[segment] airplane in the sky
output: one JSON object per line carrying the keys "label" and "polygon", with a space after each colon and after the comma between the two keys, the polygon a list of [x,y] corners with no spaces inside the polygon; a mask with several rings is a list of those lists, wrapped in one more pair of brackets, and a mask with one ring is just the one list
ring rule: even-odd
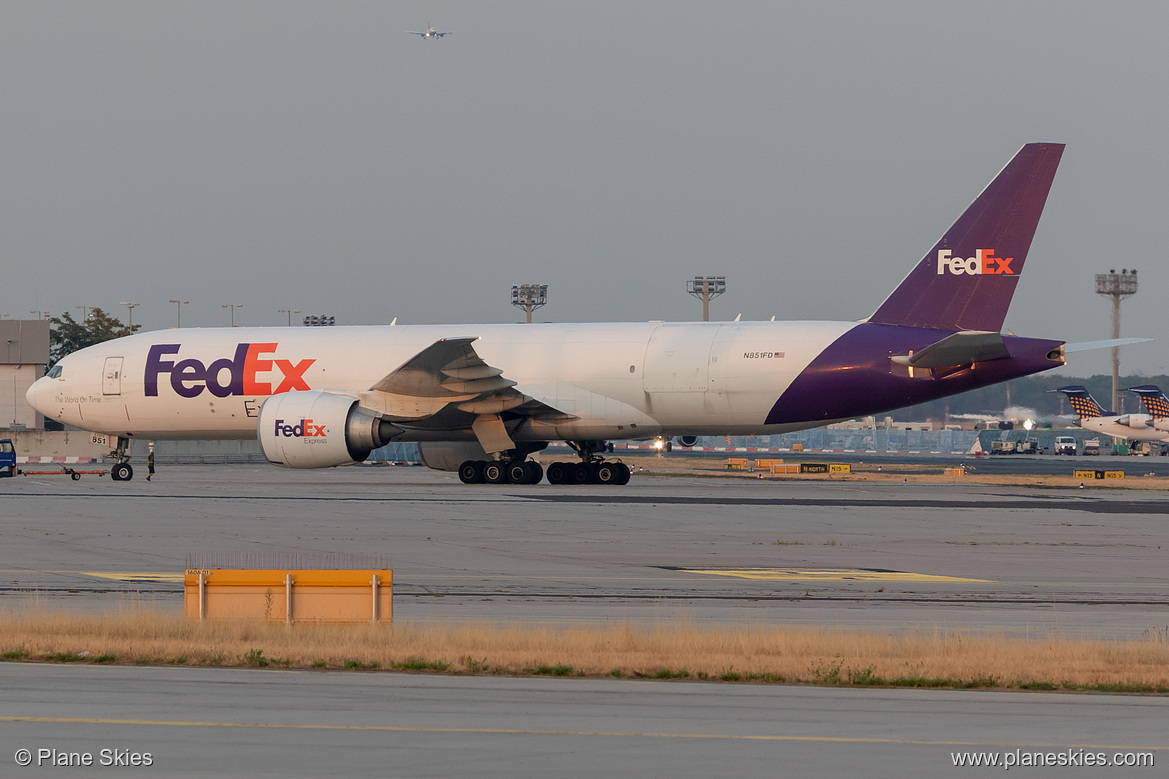
{"label": "airplane in the sky", "polygon": [[[1064,147],[1050,142],[1024,145],[871,316],[859,321],[432,325],[307,328],[211,328],[139,333],[68,354],[26,392],[30,404],[47,417],[117,439],[115,479],[133,477],[126,453],[130,439],[258,439],[269,462],[291,468],[329,467],[364,461],[371,451],[391,441],[418,442],[425,465],[458,472],[464,483],[537,483],[544,476],[542,465],[527,458],[555,441],[566,441],[577,458],[547,465],[550,483],[626,483],[630,469],[607,456],[608,442],[713,435],[777,434],[888,411],[1064,365],[1064,341],[1021,337],[1000,332]],[[819,261],[826,276],[847,271]]]}
{"label": "airplane in the sky", "polygon": [[[1102,408],[1086,388],[1081,385],[1071,385],[1051,391],[1064,393],[1068,398],[1083,428],[1124,440],[1152,442],[1169,442],[1169,420],[1157,420],[1149,414],[1130,413],[1120,414]],[[1148,408],[1150,400],[1145,399],[1150,394],[1154,403],[1163,396],[1159,388],[1151,385],[1129,389],[1140,395]]]}
{"label": "airplane in the sky", "polygon": [[440,38],[446,35],[453,34],[453,31],[442,32],[438,31],[432,26],[428,26],[427,31],[406,31],[410,34],[415,34],[420,36],[425,39],[436,38]]}

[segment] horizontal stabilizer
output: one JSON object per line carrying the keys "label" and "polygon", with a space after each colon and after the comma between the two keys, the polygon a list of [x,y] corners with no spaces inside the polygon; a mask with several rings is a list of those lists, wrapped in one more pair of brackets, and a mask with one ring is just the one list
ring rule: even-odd
{"label": "horizontal stabilizer", "polygon": [[962,331],[949,336],[921,350],[909,355],[898,355],[891,358],[895,363],[916,368],[942,368],[1008,358],[1010,355],[1000,333],[983,331]]}
{"label": "horizontal stabilizer", "polygon": [[1068,353],[1078,352],[1129,345],[1137,343],[1150,342],[1157,339],[1148,338],[1135,337],[1131,338],[1111,339],[1097,341],[1073,343],[1066,343],[1063,347],[1063,352]]}

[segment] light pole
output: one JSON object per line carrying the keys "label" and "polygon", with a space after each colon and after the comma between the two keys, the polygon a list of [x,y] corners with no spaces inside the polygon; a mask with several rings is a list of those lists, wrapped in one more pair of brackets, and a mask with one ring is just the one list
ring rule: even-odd
{"label": "light pole", "polygon": [[190,303],[190,301],[172,299],[167,302],[176,303],[177,311],[176,324],[176,328],[181,328],[181,305]]}
{"label": "light pole", "polygon": [[231,309],[231,326],[234,327],[234,310],[238,307],[242,307],[243,304],[236,304],[233,303],[229,304],[224,304],[220,307]]}
{"label": "light pole", "polygon": [[134,330],[133,328],[132,315],[133,308],[141,305],[140,303],[134,302],[120,302],[120,305],[125,305],[128,309],[128,317],[129,321],[128,328],[130,333],[133,334]]}
{"label": "light pole", "polygon": [[[1112,339],[1120,339],[1120,302],[1123,297],[1131,296],[1137,292],[1137,270],[1123,269],[1118,275],[1114,269],[1105,274],[1096,274],[1095,281],[1097,294],[1112,297]],[[1112,409],[1119,414],[1118,402],[1119,346],[1113,346],[1111,350],[1112,356]]]}
{"label": "light pole", "polygon": [[294,313],[301,314],[300,310],[288,309],[279,309],[278,312],[281,313],[288,313],[288,326],[291,327],[291,315]]}
{"label": "light pole", "polygon": [[697,276],[692,280],[687,281],[687,292],[703,300],[703,321],[709,321],[709,304],[710,300],[726,291],[726,285],[725,276]]}
{"label": "light pole", "polygon": [[532,323],[532,312],[546,304],[548,285],[532,284],[512,285],[512,305],[526,310],[526,323]]}
{"label": "light pole", "polygon": [[42,320],[43,318],[51,315],[51,312],[48,311],[36,310],[28,312],[37,315],[38,320]]}
{"label": "light pole", "polygon": [[83,314],[82,323],[86,322],[88,319],[88,313],[89,307],[87,306],[80,305],[73,308],[82,310]]}

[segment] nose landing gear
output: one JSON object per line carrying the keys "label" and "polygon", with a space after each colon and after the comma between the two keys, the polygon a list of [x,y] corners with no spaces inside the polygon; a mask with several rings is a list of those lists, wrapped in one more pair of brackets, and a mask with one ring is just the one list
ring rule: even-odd
{"label": "nose landing gear", "polygon": [[130,481],[133,477],[133,469],[129,462],[129,458],[126,453],[130,442],[128,438],[122,437],[118,437],[116,449],[110,453],[107,457],[116,459],[117,463],[110,469],[110,476],[113,481]]}

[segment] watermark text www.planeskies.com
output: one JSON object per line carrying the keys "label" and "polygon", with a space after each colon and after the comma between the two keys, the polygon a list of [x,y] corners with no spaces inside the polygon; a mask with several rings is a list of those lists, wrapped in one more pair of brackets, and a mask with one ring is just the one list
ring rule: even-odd
{"label": "watermark text www.planeskies.com", "polygon": [[1012,751],[996,752],[955,752],[950,754],[954,766],[981,767],[1000,767],[1006,770],[1017,767],[1135,767],[1152,768],[1154,764],[1154,752],[1131,751],[1111,752],[1071,748],[1059,751],[1032,751],[1019,748]]}

